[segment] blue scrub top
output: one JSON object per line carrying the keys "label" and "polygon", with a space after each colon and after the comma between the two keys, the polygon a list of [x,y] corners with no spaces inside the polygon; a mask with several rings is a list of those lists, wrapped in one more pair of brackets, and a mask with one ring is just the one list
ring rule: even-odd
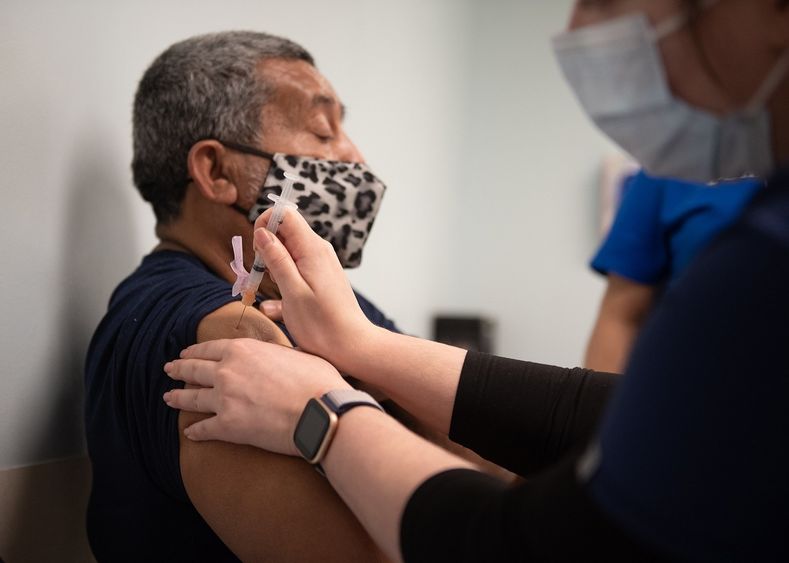
{"label": "blue scrub top", "polygon": [[673,281],[714,237],[737,219],[745,206],[764,183],[756,179],[748,178],[722,182],[715,184],[699,184],[670,179],[652,177],[641,171],[625,181],[622,202],[610,231],[590,264],[592,268],[602,274],[612,273],[639,283],[653,285]]}

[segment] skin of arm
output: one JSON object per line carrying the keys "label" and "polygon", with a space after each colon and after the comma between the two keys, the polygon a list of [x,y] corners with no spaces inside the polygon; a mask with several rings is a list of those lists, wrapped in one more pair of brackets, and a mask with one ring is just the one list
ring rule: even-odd
{"label": "skin of arm", "polygon": [[[184,429],[205,418],[207,414],[181,411],[179,415],[180,465],[185,487],[191,501],[206,521],[232,551],[243,561],[384,561],[384,557],[360,524],[323,477],[303,460],[274,453],[247,446],[215,441],[198,442],[184,438]],[[198,327],[198,341],[202,342],[226,336],[243,337],[289,346],[288,340],[275,324],[251,307],[246,311],[241,326],[235,328],[242,309],[240,302],[233,302],[204,317]]]}
{"label": "skin of arm", "polygon": [[444,434],[448,434],[461,371],[466,354],[466,350],[401,334],[393,333],[371,325],[364,337],[364,346],[359,346],[354,354],[343,354],[338,361],[338,368],[345,373],[352,375],[379,389],[419,420],[428,426]]}
{"label": "skin of arm", "polygon": [[585,358],[585,368],[612,373],[622,373],[628,360],[633,343],[654,303],[656,286],[642,284],[614,274],[608,274],[608,285],[600,306],[597,319],[588,343]]}
{"label": "skin of arm", "polygon": [[[349,387],[334,367],[316,356],[272,344],[249,340],[218,340],[193,346],[184,351],[181,359],[167,364],[164,369],[172,378],[203,386],[202,388],[168,392],[165,396],[168,405],[175,408],[195,408],[215,415],[188,428],[185,436],[199,444],[216,444],[215,439],[232,441],[291,455],[298,455],[292,437],[299,417],[309,398],[319,397],[329,390]],[[453,468],[477,469],[474,465],[415,435],[385,413],[368,407],[358,407],[341,416],[336,434],[322,463],[330,483],[388,557],[400,561],[400,522],[407,502],[418,486],[434,474]],[[232,505],[224,516],[235,525],[243,524],[243,519],[253,515],[240,515]],[[312,532],[302,531],[303,536],[313,541]],[[265,528],[257,521],[257,531],[264,534]],[[197,393],[201,396],[198,407],[194,406]],[[246,484],[254,490],[254,478]]]}
{"label": "skin of arm", "polygon": [[[262,227],[255,231],[256,251],[262,252],[269,271],[282,293],[282,315],[301,347],[319,354],[315,355],[251,339],[213,340],[183,350],[181,358],[164,366],[169,376],[202,388],[170,391],[163,397],[170,407],[215,414],[186,427],[183,435],[201,445],[218,440],[253,445],[269,451],[297,455],[292,435],[306,402],[333,389],[349,387],[334,366],[323,358],[329,358],[343,372],[377,387],[425,423],[447,434],[466,350],[393,333],[376,327],[365,318],[330,244],[317,236],[298,213],[287,211],[278,232],[284,243]],[[387,556],[400,559],[399,530],[403,509],[414,490],[429,477],[448,468],[475,466],[411,433],[388,415],[361,407],[344,415],[325,463],[330,482]],[[190,496],[207,521],[222,535],[222,525],[244,521],[259,525],[246,532],[267,533],[258,520],[264,512],[240,515],[232,505],[215,515],[207,514],[199,498],[190,491]],[[257,219],[258,228],[266,224],[270,210]],[[219,337],[222,331],[201,335],[201,340]],[[265,465],[257,473],[247,472],[259,480],[265,473]],[[300,538],[311,537],[311,531],[301,530]],[[264,543],[280,539],[266,536]],[[193,461],[195,467],[208,459]],[[247,494],[243,485],[238,495]]]}
{"label": "skin of arm", "polygon": [[337,432],[323,462],[327,477],[340,496],[364,525],[376,542],[392,560],[402,561],[400,545],[400,522],[408,501],[415,490],[432,475],[454,468],[476,469],[472,464],[420,438],[383,413],[372,408],[355,408],[341,417]]}

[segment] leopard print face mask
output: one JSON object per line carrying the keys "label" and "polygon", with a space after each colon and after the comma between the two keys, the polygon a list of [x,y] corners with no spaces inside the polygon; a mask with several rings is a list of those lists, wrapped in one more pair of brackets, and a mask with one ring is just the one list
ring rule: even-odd
{"label": "leopard print face mask", "polygon": [[300,212],[316,233],[332,244],[344,269],[360,266],[364,246],[377,215],[386,186],[369,169],[366,164],[325,160],[308,157],[263,152],[248,146],[223,142],[228,148],[268,159],[272,163],[254,205],[249,211],[238,208],[253,222],[267,209],[273,206],[273,202],[268,198],[269,194],[281,195],[286,172],[302,181],[293,181],[293,193]]}

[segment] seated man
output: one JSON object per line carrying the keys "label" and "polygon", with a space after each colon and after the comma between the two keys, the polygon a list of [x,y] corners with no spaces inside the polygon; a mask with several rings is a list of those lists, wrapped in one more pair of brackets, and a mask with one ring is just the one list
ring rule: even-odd
{"label": "seated man", "polygon": [[[182,435],[195,416],[170,410],[161,399],[173,382],[162,372],[162,365],[194,342],[225,337],[249,337],[290,345],[286,332],[251,306],[238,323],[244,306],[230,293],[233,281],[231,237],[243,236],[246,267],[252,265],[252,221],[270,203],[265,194],[279,191],[284,169],[301,176],[295,187],[300,208],[349,266],[358,262],[384,188],[361,163],[362,157],[342,129],[343,108],[327,80],[316,69],[308,52],[288,40],[260,33],[228,32],[191,38],[170,47],[154,61],[140,82],[134,105],[134,181],[142,196],[151,203],[157,219],[156,232],[161,242],[114,292],[106,315],[94,334],[86,361],[86,433],[94,475],[87,520],[90,543],[98,561],[341,561],[377,561],[383,556],[322,476],[301,460],[219,442],[194,443]],[[360,305],[373,322],[391,329],[395,326],[361,296]],[[257,297],[273,296],[271,283]]]}

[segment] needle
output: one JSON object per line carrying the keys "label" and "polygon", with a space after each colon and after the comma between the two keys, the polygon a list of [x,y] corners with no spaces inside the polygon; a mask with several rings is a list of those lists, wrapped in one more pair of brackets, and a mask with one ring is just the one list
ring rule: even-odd
{"label": "needle", "polygon": [[[247,307],[254,304],[257,291],[263,278],[266,267],[260,255],[256,252],[254,261],[251,270],[247,273],[243,265],[243,250],[240,236],[234,236],[232,240],[234,255],[234,261],[229,264],[238,277],[232,295],[242,294],[241,302],[245,306],[235,328],[238,329],[245,313]],[[298,178],[288,173],[284,173],[286,181],[281,195],[268,194],[268,198],[274,202],[273,212],[269,218],[266,229],[275,235],[283,219],[285,208],[299,208],[296,204],[289,200],[293,190],[293,184]]]}
{"label": "needle", "polygon": [[235,328],[238,329],[242,320],[247,307],[246,304],[243,309],[240,317]]}

